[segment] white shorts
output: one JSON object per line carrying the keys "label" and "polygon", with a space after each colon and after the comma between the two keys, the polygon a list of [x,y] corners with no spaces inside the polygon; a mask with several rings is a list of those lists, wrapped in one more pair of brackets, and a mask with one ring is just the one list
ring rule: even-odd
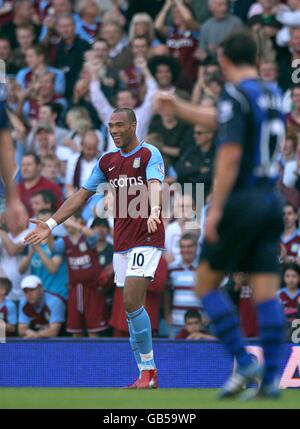
{"label": "white shorts", "polygon": [[121,253],[114,253],[113,258],[113,266],[115,274],[115,282],[118,287],[124,287],[126,276],[143,277],[149,277],[153,279],[162,254],[162,250],[157,248],[151,247],[137,247],[132,249],[127,252]]}

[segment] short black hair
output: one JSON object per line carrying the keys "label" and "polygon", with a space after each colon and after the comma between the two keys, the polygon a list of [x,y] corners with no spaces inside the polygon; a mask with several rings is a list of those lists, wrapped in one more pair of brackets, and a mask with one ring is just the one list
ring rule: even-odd
{"label": "short black hair", "polygon": [[29,156],[33,157],[36,164],[39,165],[41,164],[41,160],[39,156],[36,153],[32,152],[28,152],[24,154],[23,159],[25,156]]}
{"label": "short black hair", "polygon": [[[54,212],[55,208],[55,196],[53,192],[49,190],[45,189],[43,189],[41,190],[36,192],[31,196],[34,197],[40,195],[42,198],[45,204],[50,204],[50,210]],[[48,208],[47,210],[49,210]]]}
{"label": "short black hair", "polygon": [[257,52],[257,46],[256,42],[250,32],[246,30],[239,30],[231,33],[220,45],[223,50],[224,56],[231,61],[234,65],[238,66],[242,66],[246,65],[251,66],[256,66]]}
{"label": "short black hair", "polygon": [[290,202],[286,202],[283,206],[283,209],[287,207],[291,207],[296,215],[297,213],[298,215],[298,210],[296,206]]}
{"label": "short black hair", "polygon": [[130,123],[137,123],[137,119],[135,113],[132,109],[126,108],[118,108],[113,111],[113,114],[118,113],[126,113],[128,119]]}
{"label": "short black hair", "polygon": [[0,277],[0,287],[5,287],[6,289],[6,295],[8,295],[12,289],[12,283],[10,279],[6,277]]}
{"label": "short black hair", "polygon": [[297,263],[293,262],[286,264],[284,268],[283,274],[285,274],[287,270],[291,270],[295,271],[300,277],[300,267]]}
{"label": "short black hair", "polygon": [[198,310],[190,309],[189,311],[188,309],[184,315],[184,319],[186,323],[188,319],[195,318],[200,319],[198,320],[202,321],[202,317]]}
{"label": "short black hair", "polygon": [[189,240],[193,241],[193,243],[196,247],[198,243],[198,240],[195,234],[189,233],[185,233],[181,236],[180,241],[180,243],[185,240]]}
{"label": "short black hair", "polygon": [[173,57],[169,55],[156,55],[149,60],[148,65],[152,75],[155,76],[158,66],[163,65],[169,67],[172,77],[172,84],[176,83],[180,75],[181,71],[181,67],[179,62],[178,59]]}

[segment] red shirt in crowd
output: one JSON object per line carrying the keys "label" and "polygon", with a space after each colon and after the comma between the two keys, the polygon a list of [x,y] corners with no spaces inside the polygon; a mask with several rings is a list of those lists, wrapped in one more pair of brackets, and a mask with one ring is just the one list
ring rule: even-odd
{"label": "red shirt in crowd", "polygon": [[59,208],[63,201],[63,196],[60,186],[46,179],[41,175],[39,181],[32,187],[28,189],[25,186],[24,182],[19,183],[18,186],[19,193],[21,200],[25,206],[28,212],[29,216],[33,216],[34,214],[32,209],[30,200],[33,195],[38,192],[42,190],[49,190],[54,194],[55,198],[55,209]]}

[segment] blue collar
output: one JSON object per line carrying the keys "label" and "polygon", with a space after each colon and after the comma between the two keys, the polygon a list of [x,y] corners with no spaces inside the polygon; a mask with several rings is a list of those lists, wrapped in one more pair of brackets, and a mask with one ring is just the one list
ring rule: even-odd
{"label": "blue collar", "polygon": [[141,143],[140,141],[140,144],[135,147],[132,151],[126,154],[125,152],[124,154],[120,148],[120,155],[123,157],[128,157],[134,154],[140,150],[144,142],[143,140]]}

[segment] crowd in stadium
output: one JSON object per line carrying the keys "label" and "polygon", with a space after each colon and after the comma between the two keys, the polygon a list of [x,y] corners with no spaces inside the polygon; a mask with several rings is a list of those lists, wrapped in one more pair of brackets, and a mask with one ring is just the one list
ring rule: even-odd
{"label": "crowd in stadium", "polygon": [[[106,128],[114,107],[131,107],[136,113],[138,138],[157,147],[163,155],[166,169],[166,184],[203,183],[207,205],[212,184],[213,163],[216,143],[213,134],[198,124],[194,127],[170,115],[159,115],[155,110],[155,95],[160,90],[173,92],[192,103],[208,107],[216,105],[223,83],[217,57],[217,47],[229,33],[243,26],[250,29],[258,45],[258,68],[261,80],[277,82],[284,94],[284,109],[286,116],[286,135],[278,160],[279,172],[278,189],[284,200],[283,216],[284,232],[278,247],[278,255],[282,268],[282,288],[278,293],[287,317],[287,332],[293,320],[300,317],[300,232],[299,228],[300,178],[300,0],[165,0],[148,1],[138,0],[1,0],[0,5],[0,37],[1,83],[6,76],[6,90],[11,128],[16,154],[16,178],[21,199],[31,218],[46,221],[66,198],[78,190],[89,176],[101,155],[115,146]],[[47,242],[36,246],[24,246],[24,239],[29,230],[7,230],[4,220],[5,204],[3,187],[0,180],[0,320],[5,320],[7,335],[18,335],[25,338],[46,338],[60,335],[97,337],[102,336],[128,337],[128,330],[121,289],[115,287],[112,264],[113,254],[113,221],[96,216],[102,198],[99,194],[91,198],[83,210],[55,229]],[[147,293],[146,306],[151,319],[154,336],[187,339],[213,338],[209,322],[193,289],[203,226],[203,222],[191,229],[185,227],[190,219],[175,214],[185,206],[185,213],[193,210],[195,194],[177,197],[172,217],[164,219],[166,230],[166,251]],[[228,273],[221,286],[231,295],[238,309],[244,333],[248,337],[257,337],[256,317],[247,273]],[[85,311],[74,305],[74,291],[70,286],[76,279],[76,264],[84,263],[85,258],[92,258],[93,268],[89,275],[98,279],[98,301],[85,302]],[[88,279],[80,279],[81,288],[89,288]]]}

